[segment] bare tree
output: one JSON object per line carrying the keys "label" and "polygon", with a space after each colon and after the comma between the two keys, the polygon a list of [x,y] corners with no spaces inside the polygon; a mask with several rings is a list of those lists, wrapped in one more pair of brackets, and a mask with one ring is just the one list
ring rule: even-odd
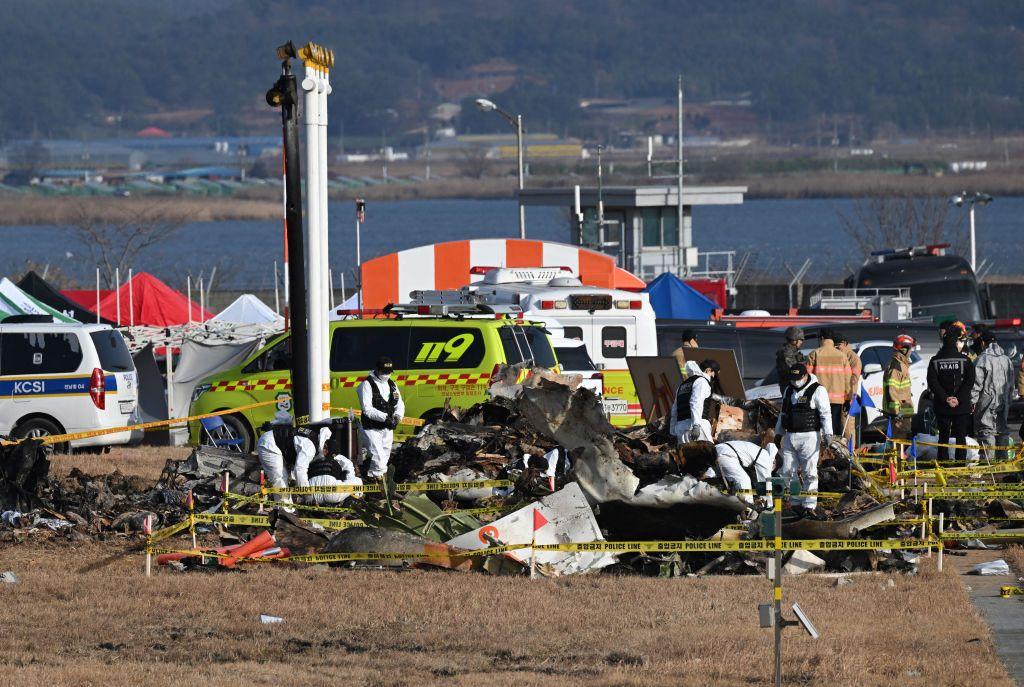
{"label": "bare tree", "polygon": [[952,211],[945,197],[927,197],[919,198],[908,195],[872,197],[856,201],[850,214],[839,212],[840,224],[844,232],[851,237],[866,257],[873,251],[890,248],[947,243],[959,254],[963,253],[965,246],[964,218],[962,213]]}
{"label": "bare tree", "polygon": [[487,157],[487,151],[482,147],[470,147],[463,150],[459,151],[459,156],[456,161],[455,165],[461,175],[473,179],[480,179],[484,177],[490,167],[490,163]]}
{"label": "bare tree", "polygon": [[69,223],[71,230],[90,253],[107,288],[113,288],[117,269],[124,276],[139,254],[146,249],[171,238],[190,218],[167,199],[154,199],[148,202],[115,207],[108,204],[101,207],[91,200],[82,200],[74,205]]}

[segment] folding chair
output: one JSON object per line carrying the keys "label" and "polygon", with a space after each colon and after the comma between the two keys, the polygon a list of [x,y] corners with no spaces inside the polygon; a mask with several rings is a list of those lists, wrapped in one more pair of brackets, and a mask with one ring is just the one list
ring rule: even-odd
{"label": "folding chair", "polygon": [[220,448],[232,448],[242,453],[242,446],[245,442],[245,438],[237,438],[232,435],[231,431],[220,416],[200,419],[200,423],[208,439],[208,444]]}

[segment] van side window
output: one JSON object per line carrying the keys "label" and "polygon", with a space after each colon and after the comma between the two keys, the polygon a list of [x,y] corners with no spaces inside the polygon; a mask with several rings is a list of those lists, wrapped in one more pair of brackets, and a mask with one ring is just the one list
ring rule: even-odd
{"label": "van side window", "polygon": [[606,358],[625,358],[627,355],[627,331],[625,327],[617,326],[604,326],[601,331],[601,340],[602,356]]}
{"label": "van side window", "polygon": [[411,327],[354,326],[352,327],[339,327],[334,330],[330,354],[330,367],[332,372],[365,372],[373,369],[379,356],[390,357],[396,370],[409,369],[409,336]]}
{"label": "van side window", "polygon": [[572,340],[576,340],[583,341],[583,331],[582,327],[574,326],[566,326],[564,329],[564,338]]}
{"label": "van side window", "polygon": [[75,372],[81,364],[83,357],[80,342],[76,333],[3,333],[0,337],[0,374],[5,375],[57,374]]}
{"label": "van side window", "polygon": [[243,369],[243,373],[248,374],[273,371],[286,371],[291,369],[291,362],[290,337],[285,337],[267,349]]}
{"label": "van side window", "polygon": [[511,365],[515,365],[524,361],[524,352],[520,343],[516,338],[511,327],[499,327],[499,337],[503,348],[506,364]]}
{"label": "van side window", "polygon": [[480,366],[486,352],[481,330],[473,328],[431,327],[410,327],[409,364],[407,369],[460,368],[472,369]]}

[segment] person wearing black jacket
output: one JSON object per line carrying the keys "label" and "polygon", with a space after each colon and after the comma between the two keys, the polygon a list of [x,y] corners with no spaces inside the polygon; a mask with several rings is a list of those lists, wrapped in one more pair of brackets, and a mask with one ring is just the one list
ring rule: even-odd
{"label": "person wearing black jacket", "polygon": [[[949,325],[944,334],[942,347],[929,363],[927,374],[928,387],[933,397],[933,404],[938,426],[939,444],[949,444],[951,436],[957,446],[965,446],[972,413],[971,397],[975,376],[974,365],[962,351],[966,341],[966,329],[960,322]],[[948,460],[949,452],[947,447],[941,445],[938,449],[938,457],[940,461]],[[956,448],[955,460],[966,462],[966,448]]]}

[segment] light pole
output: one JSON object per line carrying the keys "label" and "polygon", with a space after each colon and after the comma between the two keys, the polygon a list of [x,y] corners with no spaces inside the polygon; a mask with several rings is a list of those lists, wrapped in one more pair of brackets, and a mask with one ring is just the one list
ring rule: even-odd
{"label": "light pole", "polygon": [[[521,192],[524,188],[524,152],[522,115],[520,114],[514,117],[500,108],[490,100],[480,98],[475,101],[477,109],[483,112],[496,112],[501,115],[516,132],[517,142],[518,174],[518,187]],[[521,239],[526,239],[525,216],[525,209],[520,196],[518,200],[519,210],[519,230]]]}
{"label": "light pole", "polygon": [[993,197],[988,194],[977,192],[968,192],[964,191],[950,197],[949,202],[960,208],[966,203],[969,207],[970,249],[970,264],[972,270],[976,270],[976,241],[975,204],[986,205],[992,201]]}

